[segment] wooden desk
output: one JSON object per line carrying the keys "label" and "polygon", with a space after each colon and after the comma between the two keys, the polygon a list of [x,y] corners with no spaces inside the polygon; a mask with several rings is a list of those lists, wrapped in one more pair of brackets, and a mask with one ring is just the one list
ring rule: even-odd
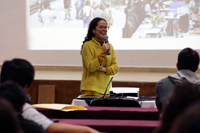
{"label": "wooden desk", "polygon": [[65,123],[69,124],[80,125],[89,126],[101,132],[114,133],[136,133],[134,132],[141,133],[152,133],[154,129],[158,126],[160,122],[159,121],[135,120],[108,120],[90,119],[70,119],[58,119],[59,121],[59,123]]}
{"label": "wooden desk", "polygon": [[66,112],[54,110],[42,109],[38,109],[39,113],[40,112],[49,118],[54,118],[80,119],[111,119],[135,120],[158,120],[159,118],[159,113],[157,109],[158,108],[142,108],[124,107],[87,107],[86,106],[87,110],[82,110]]}

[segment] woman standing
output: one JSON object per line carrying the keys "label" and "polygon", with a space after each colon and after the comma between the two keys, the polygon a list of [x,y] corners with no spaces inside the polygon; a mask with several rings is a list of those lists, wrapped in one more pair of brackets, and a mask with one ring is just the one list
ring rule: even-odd
{"label": "woman standing", "polygon": [[[82,57],[83,71],[82,76],[81,87],[81,91],[82,95],[90,95],[99,96],[104,93],[110,79],[112,75],[113,75],[117,74],[119,69],[115,53],[113,46],[109,43],[105,43],[104,37],[107,33],[108,28],[106,20],[102,18],[96,17],[90,23],[87,35],[84,40],[83,43],[81,51]],[[110,55],[107,55],[107,50],[110,50]],[[109,89],[111,86],[110,84]]]}

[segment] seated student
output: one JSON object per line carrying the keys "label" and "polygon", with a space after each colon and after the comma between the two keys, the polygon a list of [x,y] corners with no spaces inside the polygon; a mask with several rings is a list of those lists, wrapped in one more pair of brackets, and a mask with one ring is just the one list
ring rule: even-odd
{"label": "seated student", "polygon": [[[58,123],[54,123],[49,119],[45,116],[39,112],[33,107],[30,104],[26,103],[25,103],[22,110],[22,116],[26,119],[32,120],[40,125],[42,125],[43,129],[48,133],[93,133],[99,133],[99,132],[91,128],[86,126],[82,126],[66,124]],[[34,78],[34,69],[32,65],[27,61],[23,59],[12,59],[14,60],[5,61],[2,66],[1,71],[1,75],[0,82],[3,83],[9,80],[11,80],[18,83],[19,85],[23,87],[24,90],[28,90],[28,89]]]}
{"label": "seated student", "polygon": [[26,133],[43,133],[45,132],[41,126],[34,122],[30,120],[24,119],[21,114],[24,103],[25,105],[26,98],[26,94],[23,90],[18,84],[13,82],[14,81],[8,81],[6,82],[1,84],[0,87],[0,97],[2,97],[9,101],[12,105],[14,108],[17,113],[18,111],[18,117],[20,124],[20,126],[23,132]]}
{"label": "seated student", "polygon": [[22,133],[21,128],[20,130],[19,120],[18,120],[16,112],[10,103],[11,102],[9,102],[5,99],[1,97],[0,98],[0,124],[1,122],[0,127],[0,133]]}
{"label": "seated student", "polygon": [[[182,113],[184,109],[185,109],[192,104],[197,101],[200,100],[200,88],[198,84],[194,84],[189,82],[183,82],[185,83],[180,83],[174,86],[174,87],[171,93],[170,94],[169,99],[167,100],[161,113],[161,122],[159,126],[156,129],[154,133],[168,133],[172,126],[172,123],[178,115]],[[177,133],[179,133],[178,131]]]}
{"label": "seated student", "polygon": [[167,97],[175,84],[182,82],[188,81],[188,82],[200,84],[200,78],[194,73],[197,71],[199,64],[199,59],[200,61],[199,55],[196,51],[190,48],[184,48],[178,55],[178,61],[176,65],[178,71],[176,74],[172,75],[160,80],[157,84],[156,87],[156,105],[159,111],[161,110],[163,105],[165,102]]}
{"label": "seated student", "polygon": [[190,106],[185,109],[183,113],[182,113],[173,121],[172,126],[169,132],[170,133],[200,133],[200,125],[199,127],[200,121],[200,101],[198,101],[196,102]]}

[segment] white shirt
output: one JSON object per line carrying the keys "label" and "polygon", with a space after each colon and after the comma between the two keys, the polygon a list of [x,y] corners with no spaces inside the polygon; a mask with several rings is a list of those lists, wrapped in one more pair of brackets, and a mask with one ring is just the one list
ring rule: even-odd
{"label": "white shirt", "polygon": [[83,14],[86,16],[90,16],[91,8],[88,6],[84,6],[83,9]]}
{"label": "white shirt", "polygon": [[51,120],[50,120],[45,116],[36,110],[34,107],[27,103],[25,103],[22,111],[22,116],[26,119],[31,120],[42,126],[45,131],[49,125],[53,123]]}
{"label": "white shirt", "polygon": [[151,12],[151,8],[149,4],[145,4],[145,5],[144,9],[146,13],[150,13]]}
{"label": "white shirt", "polygon": [[189,2],[189,8],[193,9],[195,6],[195,2],[192,0]]}
{"label": "white shirt", "polygon": [[46,28],[50,28],[54,26],[54,19],[56,16],[54,11],[47,9],[45,11],[44,9],[41,13],[41,16],[43,24],[43,27]]}

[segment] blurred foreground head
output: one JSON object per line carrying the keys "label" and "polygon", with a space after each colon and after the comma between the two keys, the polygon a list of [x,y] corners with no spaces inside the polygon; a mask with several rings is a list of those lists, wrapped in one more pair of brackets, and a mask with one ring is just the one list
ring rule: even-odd
{"label": "blurred foreground head", "polygon": [[187,108],[190,105],[199,100],[200,100],[200,89],[199,85],[188,82],[185,82],[178,84],[174,86],[170,95],[169,99],[164,106],[163,111],[162,109],[161,123],[159,127],[155,130],[155,133],[164,133],[168,132],[171,127],[171,124],[178,115],[183,112],[183,110]]}

